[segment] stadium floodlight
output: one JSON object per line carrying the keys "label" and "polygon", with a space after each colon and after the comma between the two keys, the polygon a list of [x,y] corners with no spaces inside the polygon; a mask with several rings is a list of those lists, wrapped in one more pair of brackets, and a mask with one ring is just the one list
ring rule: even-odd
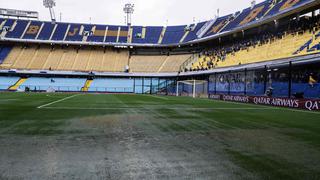
{"label": "stadium floodlight", "polygon": [[55,0],[43,0],[43,5],[44,7],[49,9],[50,14],[52,22],[56,22],[55,13],[53,8],[57,5],[56,4]]}
{"label": "stadium floodlight", "polygon": [[126,15],[126,24],[129,26],[131,26],[132,22],[132,14],[134,13],[134,9],[135,5],[130,3],[126,3],[123,9],[123,10]]}

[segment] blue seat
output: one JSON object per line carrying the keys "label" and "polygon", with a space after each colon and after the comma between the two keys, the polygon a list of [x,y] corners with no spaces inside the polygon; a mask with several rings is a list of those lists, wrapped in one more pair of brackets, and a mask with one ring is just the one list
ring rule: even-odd
{"label": "blue seat", "polygon": [[13,30],[8,32],[5,37],[8,38],[16,38],[20,39],[20,38],[23,34],[23,33],[25,30],[27,26],[29,21],[23,20],[18,20],[16,21],[17,23]]}
{"label": "blue seat", "polygon": [[39,34],[38,39],[41,40],[49,40],[52,33],[54,29],[55,24],[53,24],[50,22],[44,22],[43,28],[42,29],[40,33]]}
{"label": "blue seat", "polygon": [[56,40],[60,41],[63,40],[67,30],[68,26],[68,24],[64,23],[58,23],[57,27],[52,37],[52,40]]}
{"label": "blue seat", "polygon": [[43,23],[38,21],[32,21],[29,26],[28,26],[26,31],[23,37],[23,39],[35,39],[37,36]]}
{"label": "blue seat", "polygon": [[11,52],[12,48],[11,46],[0,46],[0,64],[3,63],[3,62],[9,54]]}
{"label": "blue seat", "polygon": [[167,28],[162,41],[162,44],[175,44],[179,43],[185,33],[185,29],[186,27],[185,25],[183,26],[171,26],[167,27]]}
{"label": "blue seat", "polygon": [[201,29],[206,22],[201,22],[197,24],[193,31],[190,31],[186,37],[183,42],[188,42],[194,40],[198,38],[197,36],[197,32]]}

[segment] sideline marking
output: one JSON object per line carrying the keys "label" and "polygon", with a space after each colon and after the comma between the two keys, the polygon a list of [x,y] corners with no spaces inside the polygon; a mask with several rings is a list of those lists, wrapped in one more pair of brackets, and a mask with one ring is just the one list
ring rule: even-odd
{"label": "sideline marking", "polygon": [[67,100],[77,96],[80,96],[82,94],[77,94],[70,96],[56,101],[42,105],[36,108],[40,109],[48,106],[53,104]]}
{"label": "sideline marking", "polygon": [[171,107],[173,108],[165,107],[151,107],[147,108],[143,107],[127,107],[109,108],[102,108],[96,107],[98,108],[93,108],[87,107],[89,108],[83,107],[43,107],[41,108],[50,109],[59,109],[66,110],[64,109],[75,110],[109,110],[126,109],[147,109],[145,110],[152,109],[162,109],[179,110],[259,110],[274,109],[278,109],[276,108],[191,108],[185,107],[178,108]]}
{"label": "sideline marking", "polygon": [[[316,111],[311,111],[299,109],[294,109],[290,108],[292,109],[288,108],[289,109],[285,108],[283,109],[285,109],[289,111],[298,112],[306,113],[315,114],[320,114],[320,112]],[[282,109],[282,108],[278,108],[281,109]]]}
{"label": "sideline marking", "polygon": [[288,111],[297,112],[313,114],[320,114],[320,112],[316,111],[310,111],[301,109],[297,109],[285,107],[271,106],[261,104],[257,104],[243,103],[239,102],[225,101],[221,100],[207,99],[202,99],[205,100],[216,102],[220,102],[225,103],[242,105],[249,106],[255,106],[268,107],[272,107],[269,109],[280,110],[284,110]]}

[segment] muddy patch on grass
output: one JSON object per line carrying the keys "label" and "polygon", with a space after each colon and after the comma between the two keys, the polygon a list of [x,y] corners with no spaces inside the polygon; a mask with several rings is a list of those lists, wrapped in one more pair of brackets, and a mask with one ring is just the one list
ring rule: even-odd
{"label": "muddy patch on grass", "polygon": [[139,125],[142,122],[149,121],[147,120],[153,117],[151,116],[141,114],[133,113],[132,113],[130,114],[117,114],[98,116],[93,116],[81,118],[76,118],[68,120],[68,125],[64,128],[66,132],[71,131],[78,131],[83,133],[84,134],[100,134],[105,135],[103,134],[122,133],[129,133],[129,134],[133,132],[142,131],[139,129]]}

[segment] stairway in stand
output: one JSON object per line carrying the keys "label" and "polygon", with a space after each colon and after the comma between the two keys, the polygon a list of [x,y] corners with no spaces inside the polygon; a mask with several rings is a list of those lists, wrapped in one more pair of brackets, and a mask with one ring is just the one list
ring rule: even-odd
{"label": "stairway in stand", "polygon": [[88,92],[89,89],[93,81],[94,80],[90,80],[88,79],[85,83],[84,87],[80,90],[83,92]]}
{"label": "stairway in stand", "polygon": [[16,83],[9,88],[10,91],[15,91],[28,79],[26,78],[20,78]]}

